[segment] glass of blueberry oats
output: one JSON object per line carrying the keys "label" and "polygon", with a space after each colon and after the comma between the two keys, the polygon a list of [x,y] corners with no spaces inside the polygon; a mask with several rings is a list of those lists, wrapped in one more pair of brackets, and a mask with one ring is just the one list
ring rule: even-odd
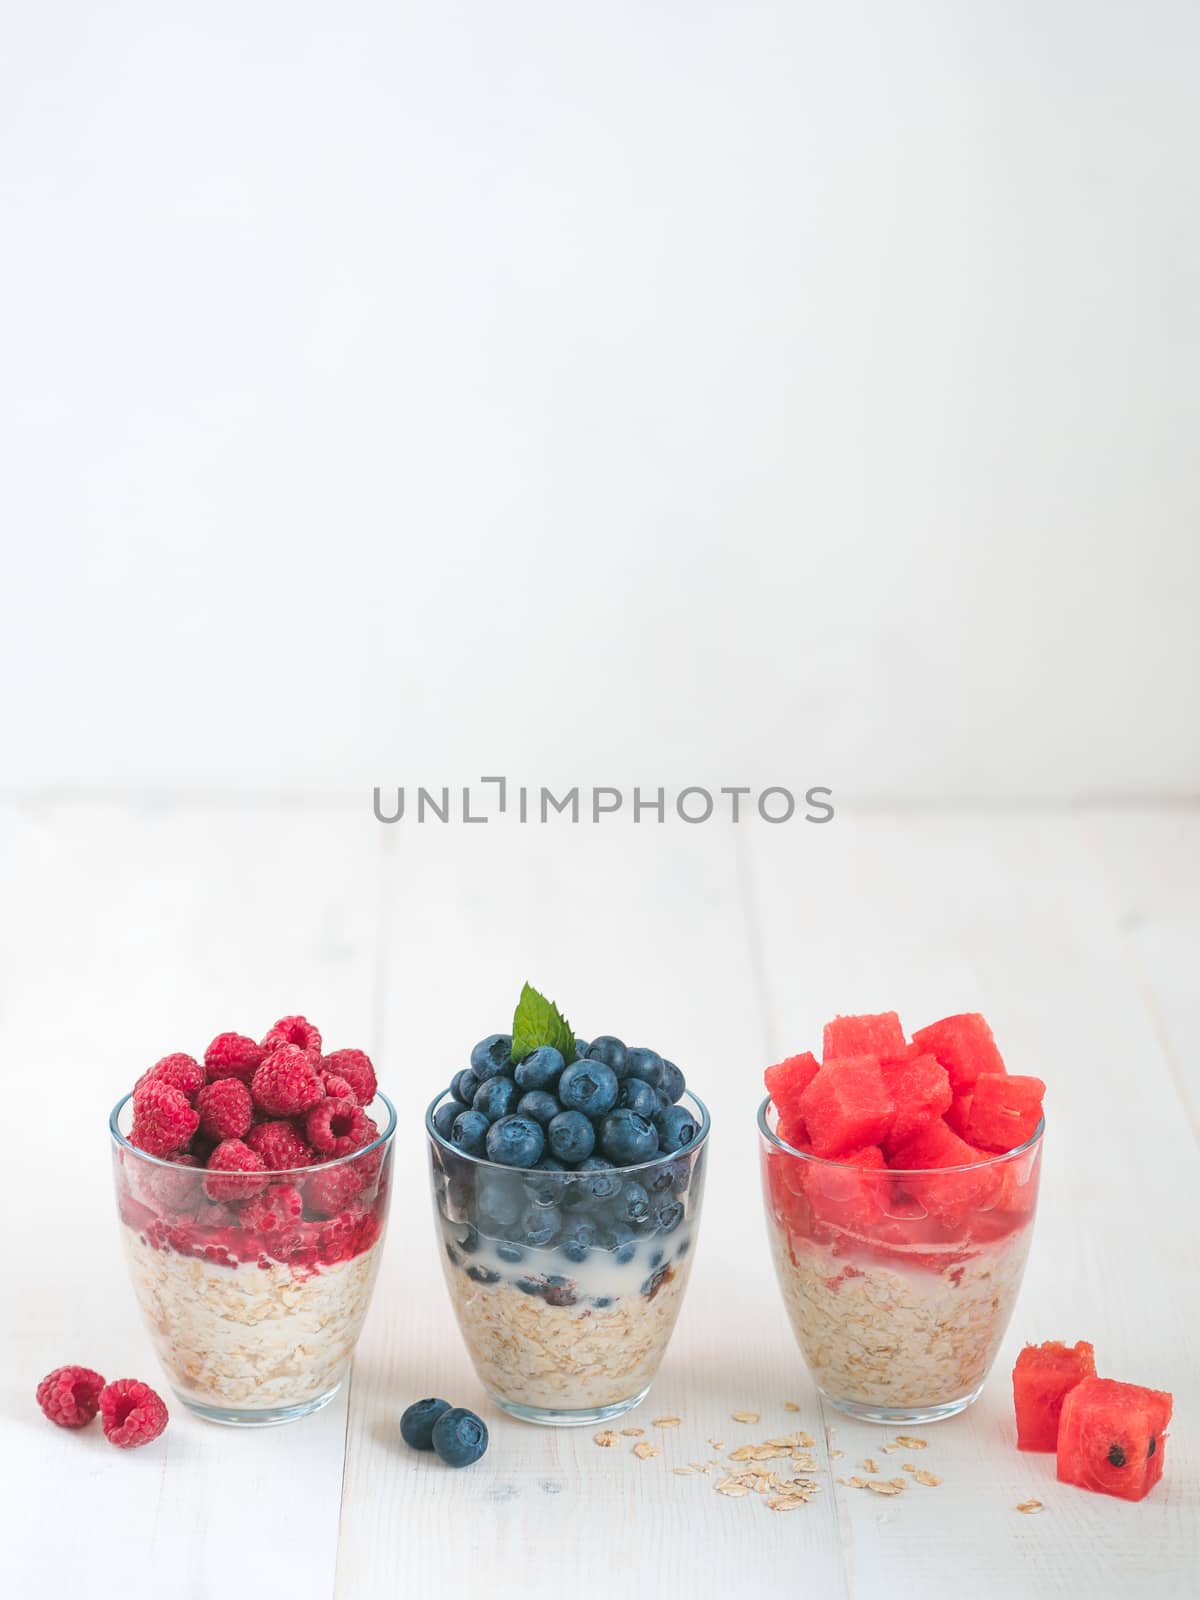
{"label": "glass of blueberry oats", "polygon": [[709,1116],[674,1064],[648,1048],[629,1048],[614,1036],[578,1040],[555,1008],[526,984],[511,1033],[491,1035],[475,1046],[469,1062],[427,1109],[427,1126],[434,1208],[446,1281],[462,1334],[479,1377],[498,1406],[518,1418],[555,1426],[607,1421],[639,1404],[650,1388],[677,1320],[689,1274],[702,1202]]}

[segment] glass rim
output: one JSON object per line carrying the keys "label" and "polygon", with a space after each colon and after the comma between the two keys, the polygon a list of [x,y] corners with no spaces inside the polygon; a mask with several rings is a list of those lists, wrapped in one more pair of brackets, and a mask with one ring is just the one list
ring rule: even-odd
{"label": "glass rim", "polygon": [[[387,1095],[377,1089],[373,1100],[381,1100],[388,1113],[387,1126],[374,1140],[345,1155],[301,1167],[268,1170],[270,1181],[275,1182],[293,1177],[306,1178],[315,1173],[345,1165],[385,1146],[394,1134],[397,1124],[396,1108]],[[119,1099],[109,1116],[109,1131],[115,1145],[130,1152],[140,1160],[177,1172],[193,1170],[204,1174],[208,1169],[202,1167],[185,1168],[165,1157],[154,1156],[133,1145],[119,1127],[119,1116],[133,1097],[130,1090]]]}
{"label": "glass rim", "polygon": [[[648,1161],[626,1166],[613,1166],[611,1170],[625,1175],[657,1168],[667,1163],[689,1158],[705,1144],[711,1129],[711,1118],[706,1105],[690,1088],[686,1088],[680,1100],[687,1099],[697,1108],[701,1121],[700,1131],[694,1140],[680,1149],[669,1153],[660,1153]],[[434,1113],[444,1100],[453,1096],[448,1088],[438,1093],[430,1103],[425,1113],[425,1127],[431,1143],[463,1161],[470,1162],[480,1168],[507,1174],[535,1172],[546,1169],[515,1167],[466,1153],[442,1137],[437,1131],[433,1121]],[[571,1175],[574,1169],[564,1168],[566,1174]]]}
{"label": "glass rim", "polygon": [[1045,1118],[1043,1114],[1033,1133],[1025,1142],[1009,1151],[990,1154],[983,1160],[954,1166],[935,1168],[884,1168],[862,1167],[834,1159],[819,1157],[812,1153],[798,1150],[786,1142],[767,1123],[767,1113],[773,1102],[769,1094],[759,1106],[757,1119],[760,1133],[779,1150],[797,1160],[846,1171],[874,1173],[879,1176],[922,1177],[978,1171],[1001,1162],[1009,1161],[1031,1150],[1040,1143],[1045,1129]]}

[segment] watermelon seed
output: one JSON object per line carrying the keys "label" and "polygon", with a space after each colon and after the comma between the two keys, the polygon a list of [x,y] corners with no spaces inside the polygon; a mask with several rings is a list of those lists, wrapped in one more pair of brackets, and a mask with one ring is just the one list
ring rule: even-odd
{"label": "watermelon seed", "polygon": [[1153,1456],[1156,1450],[1156,1437],[1152,1435],[1149,1440],[1147,1451],[1147,1458]]}
{"label": "watermelon seed", "polygon": [[1109,1450],[1107,1459],[1112,1466],[1120,1468],[1126,1465],[1127,1458],[1124,1449],[1118,1444],[1113,1444]]}

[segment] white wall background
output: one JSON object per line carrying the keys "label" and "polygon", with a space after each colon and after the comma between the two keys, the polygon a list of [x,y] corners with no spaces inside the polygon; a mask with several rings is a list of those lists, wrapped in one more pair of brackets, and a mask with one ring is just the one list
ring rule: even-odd
{"label": "white wall background", "polygon": [[933,0],[734,4],[444,0],[179,5],[46,1],[6,11],[0,55],[0,436],[3,440],[0,665],[5,686],[0,785],[12,789],[342,790],[503,770],[536,781],[818,782],[880,798],[1187,794],[1199,790],[1197,371],[1200,354],[1200,10],[1188,0]]}

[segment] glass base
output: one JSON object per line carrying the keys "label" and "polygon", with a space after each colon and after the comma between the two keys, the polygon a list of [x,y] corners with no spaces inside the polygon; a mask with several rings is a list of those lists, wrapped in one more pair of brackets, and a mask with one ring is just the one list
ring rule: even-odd
{"label": "glass base", "polygon": [[648,1383],[640,1392],[625,1400],[607,1406],[578,1409],[556,1409],[528,1406],[507,1400],[492,1391],[487,1391],[494,1403],[507,1414],[519,1420],[548,1426],[565,1427],[591,1425],[606,1422],[623,1415],[638,1406],[646,1397],[651,1387]]}
{"label": "glass base", "polygon": [[983,1388],[981,1383],[975,1390],[963,1397],[939,1405],[917,1406],[876,1406],[840,1399],[824,1390],[820,1391],[824,1398],[844,1414],[859,1420],[887,1425],[910,1424],[926,1425],[960,1414],[977,1399]]}
{"label": "glass base", "polygon": [[342,1386],[340,1382],[328,1392],[314,1399],[293,1405],[250,1410],[206,1405],[192,1400],[175,1391],[176,1396],[190,1412],[203,1420],[231,1426],[251,1428],[276,1426],[295,1421],[319,1411],[333,1400]]}

